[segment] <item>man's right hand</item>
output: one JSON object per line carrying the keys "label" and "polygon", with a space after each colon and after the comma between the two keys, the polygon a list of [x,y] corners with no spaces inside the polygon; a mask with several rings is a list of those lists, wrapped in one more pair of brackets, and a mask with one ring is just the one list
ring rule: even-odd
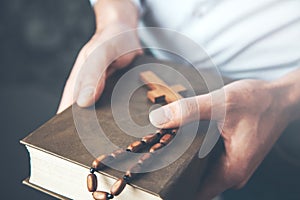
{"label": "man's right hand", "polygon": [[[82,107],[87,107],[93,105],[100,97],[104,88],[106,78],[115,71],[128,65],[134,58],[134,57],[143,53],[137,33],[134,29],[136,28],[138,16],[137,10],[130,0],[101,0],[94,6],[97,24],[97,30],[91,39],[81,50],[77,58],[70,75],[66,83],[61,101],[57,113],[60,113],[75,102]],[[128,10],[124,14],[124,10]]]}

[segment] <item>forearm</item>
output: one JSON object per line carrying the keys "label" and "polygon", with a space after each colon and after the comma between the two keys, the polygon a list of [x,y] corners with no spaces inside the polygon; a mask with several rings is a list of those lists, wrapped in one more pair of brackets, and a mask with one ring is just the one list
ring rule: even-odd
{"label": "forearm", "polygon": [[283,117],[288,120],[286,121],[289,123],[296,120],[300,119],[300,69],[298,69],[286,75],[281,78],[274,81],[270,83],[271,90],[272,90],[276,99],[278,103],[278,106],[282,107],[283,111]]}
{"label": "forearm", "polygon": [[100,32],[106,27],[115,24],[120,24],[125,26],[129,28],[135,28],[137,27],[138,19],[138,10],[131,0],[100,0],[94,5],[94,9],[96,18],[96,32]]}

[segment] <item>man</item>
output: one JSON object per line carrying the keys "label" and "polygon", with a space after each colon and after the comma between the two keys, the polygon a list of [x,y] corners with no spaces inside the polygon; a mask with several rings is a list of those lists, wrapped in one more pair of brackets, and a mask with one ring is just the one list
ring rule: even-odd
{"label": "man", "polygon": [[[180,100],[186,109],[182,117],[178,110],[179,102],[172,103],[150,113],[149,117],[153,125],[162,128],[169,128],[178,126],[181,120],[186,123],[196,120],[209,120],[212,107],[226,110],[226,118],[217,115],[213,117],[218,123],[221,136],[224,141],[225,151],[203,183],[199,193],[198,199],[210,199],[230,188],[239,188],[244,186],[284,130],[291,122],[300,119],[300,61],[300,45],[299,41],[300,29],[300,1],[287,1],[269,0],[265,1],[215,0],[168,0],[162,1],[156,0],[146,1],[116,0],[100,0],[94,4],[97,27],[94,35],[81,51],[78,57],[65,87],[58,113],[76,101],[79,106],[86,107],[91,106],[100,96],[103,90],[106,78],[116,70],[126,66],[132,61],[134,57],[143,53],[140,47],[139,39],[136,33],[127,36],[125,40],[105,44],[106,40],[122,32],[137,28],[140,17],[145,26],[153,26],[174,29],[189,37],[205,48],[207,52],[223,74],[234,79],[244,79],[232,83],[222,88],[225,93],[225,102],[211,102],[211,94],[218,94],[219,90],[208,94]],[[130,45],[137,50],[122,56],[115,60],[122,47]],[[88,65],[82,66],[100,45],[102,55],[97,57]]]}

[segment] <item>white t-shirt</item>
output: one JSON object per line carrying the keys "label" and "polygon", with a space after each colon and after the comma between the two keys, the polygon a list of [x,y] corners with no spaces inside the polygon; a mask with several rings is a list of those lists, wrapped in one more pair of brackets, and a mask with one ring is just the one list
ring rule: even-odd
{"label": "white t-shirt", "polygon": [[[141,16],[141,26],[146,26],[167,28],[178,31],[191,39],[204,48],[222,74],[234,79],[253,78],[269,80],[279,77],[295,69],[300,67],[300,0],[190,0],[133,0],[139,8]],[[196,57],[198,56],[193,54],[193,62],[200,66],[207,67],[204,60]],[[155,41],[155,37],[140,38],[147,44]],[[165,55],[158,53],[157,57],[165,59],[173,59]],[[182,45],[176,46],[176,40],[172,47],[181,49]],[[188,53],[195,54],[194,49],[187,49]]]}

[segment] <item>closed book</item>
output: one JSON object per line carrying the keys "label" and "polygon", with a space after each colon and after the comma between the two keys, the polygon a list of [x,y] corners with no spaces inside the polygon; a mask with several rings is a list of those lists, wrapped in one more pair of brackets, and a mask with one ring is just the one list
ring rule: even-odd
{"label": "closed book", "polygon": [[[20,142],[27,147],[30,157],[31,170],[29,178],[23,183],[61,199],[93,199],[92,194],[87,189],[87,178],[91,164],[97,155],[108,153],[108,149],[115,148],[125,148],[131,143],[152,132],[154,127],[138,133],[136,127],[129,124],[134,122],[138,126],[144,127],[151,126],[148,118],[149,110],[153,109],[153,104],[147,98],[148,88],[142,84],[138,74],[145,70],[151,70],[170,85],[183,84],[188,90],[183,96],[199,95],[207,92],[207,88],[201,75],[193,67],[160,61],[150,57],[142,56],[135,59],[130,66],[116,73],[107,80],[105,89],[100,99],[94,107],[84,109],[75,105],[55,116]],[[150,164],[154,169],[140,174],[129,183],[121,194],[114,199],[128,199],[132,200],[139,199],[193,199],[201,182],[201,178],[206,166],[206,159],[198,159],[198,152],[206,132],[209,122],[202,122],[181,127],[173,142],[163,148],[158,161]],[[125,168],[136,161],[135,157],[119,160],[113,167],[109,166],[95,173],[98,180],[98,190],[109,191],[114,182],[123,176]],[[166,67],[179,72],[180,78],[171,73],[161,73],[160,69]],[[131,119],[131,123],[123,114],[116,116],[126,106]],[[191,94],[188,87],[184,84],[181,78],[188,80],[194,90]],[[135,89],[130,94],[131,83],[135,83]],[[194,135],[187,131],[194,129],[196,125],[196,131]],[[120,80],[132,70],[127,79]],[[128,91],[130,96],[127,106],[126,99]],[[133,134],[128,134],[131,130]]]}

